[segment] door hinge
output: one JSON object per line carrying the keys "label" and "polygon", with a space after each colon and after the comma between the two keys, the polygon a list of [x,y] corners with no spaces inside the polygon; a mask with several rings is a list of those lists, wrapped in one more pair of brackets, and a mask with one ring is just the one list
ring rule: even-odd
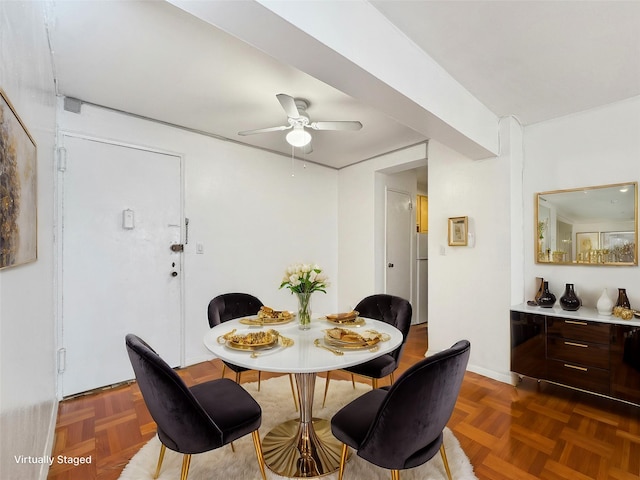
{"label": "door hinge", "polygon": [[67,167],[67,153],[66,148],[62,147],[58,147],[57,150],[57,160],[58,166],[57,164],[58,171],[63,172],[65,172]]}
{"label": "door hinge", "polygon": [[66,348],[60,348],[57,353],[57,363],[58,363],[57,367],[58,373],[62,373],[65,371],[66,367]]}

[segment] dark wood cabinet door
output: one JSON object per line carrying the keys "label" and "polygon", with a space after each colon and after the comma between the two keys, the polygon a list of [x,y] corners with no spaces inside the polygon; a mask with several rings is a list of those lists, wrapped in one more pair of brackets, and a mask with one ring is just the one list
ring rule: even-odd
{"label": "dark wood cabinet door", "polygon": [[635,403],[640,404],[640,327],[634,326],[612,325],[610,349],[611,361],[611,396]]}
{"label": "dark wood cabinet door", "polygon": [[511,311],[511,371],[518,374],[538,379],[546,378],[546,345],[545,316],[523,312]]}

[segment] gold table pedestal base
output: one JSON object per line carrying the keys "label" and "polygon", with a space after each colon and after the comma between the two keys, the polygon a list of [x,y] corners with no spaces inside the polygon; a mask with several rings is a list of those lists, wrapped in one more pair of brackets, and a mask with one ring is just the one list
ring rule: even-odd
{"label": "gold table pedestal base", "polygon": [[303,424],[297,419],[290,420],[277,426],[266,435],[262,442],[265,463],[270,470],[282,476],[300,478],[323,476],[334,472],[339,469],[342,445],[331,433],[330,424],[328,420],[313,418],[311,425]]}

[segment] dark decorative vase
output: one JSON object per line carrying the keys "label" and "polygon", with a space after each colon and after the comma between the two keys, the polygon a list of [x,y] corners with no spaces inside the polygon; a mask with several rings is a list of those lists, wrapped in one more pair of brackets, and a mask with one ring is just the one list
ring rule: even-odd
{"label": "dark decorative vase", "polygon": [[559,302],[563,310],[570,311],[575,311],[579,309],[581,305],[581,301],[580,300],[575,293],[573,284],[567,283],[564,295],[560,298]]}
{"label": "dark decorative vase", "polygon": [[543,281],[543,290],[542,294],[538,300],[539,307],[550,308],[555,304],[556,299],[555,295],[549,291],[548,285],[548,281]]}
{"label": "dark decorative vase", "polygon": [[539,288],[534,298],[536,304],[538,304],[539,299],[542,295],[544,287],[544,279],[542,278],[540,278],[540,283]]}
{"label": "dark decorative vase", "polygon": [[615,306],[617,306],[625,308],[630,309],[630,303],[626,293],[626,289],[623,288],[619,288],[618,298],[616,303]]}

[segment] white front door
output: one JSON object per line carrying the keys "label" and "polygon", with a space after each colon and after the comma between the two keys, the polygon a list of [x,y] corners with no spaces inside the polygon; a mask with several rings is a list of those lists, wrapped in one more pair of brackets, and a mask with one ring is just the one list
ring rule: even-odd
{"label": "white front door", "polygon": [[395,295],[411,301],[411,290],[412,260],[411,246],[413,233],[415,229],[415,219],[411,208],[412,202],[409,194],[392,190],[387,190],[386,201],[386,263],[385,290],[387,294]]}
{"label": "white front door", "polygon": [[181,157],[137,148],[70,136],[63,136],[63,147],[66,151],[66,167],[61,180],[62,202],[61,208],[62,244],[61,308],[63,361],[61,377],[61,394],[65,396],[134,378],[124,341],[126,333],[135,333],[150,344],[172,367],[180,364],[182,339],[181,253],[172,251],[171,244],[180,244],[182,227]]}

